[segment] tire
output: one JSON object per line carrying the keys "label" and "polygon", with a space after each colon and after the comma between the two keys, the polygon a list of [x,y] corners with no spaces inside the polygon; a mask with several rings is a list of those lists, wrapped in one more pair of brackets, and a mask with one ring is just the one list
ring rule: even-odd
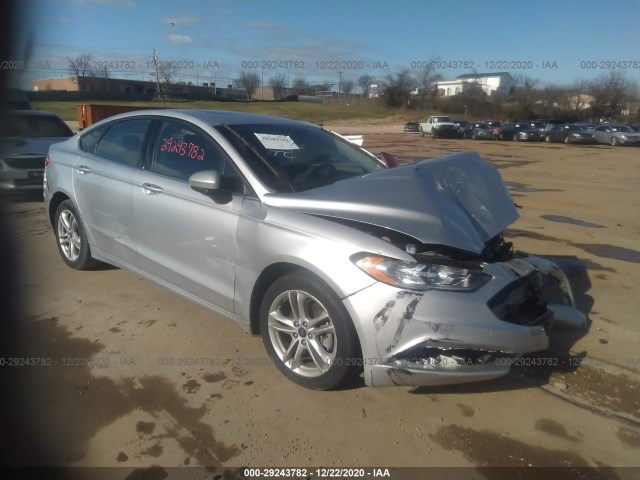
{"label": "tire", "polygon": [[611,140],[611,146],[617,146],[618,144],[618,142],[615,136],[613,136]]}
{"label": "tire", "polygon": [[513,139],[513,141],[517,141],[515,142],[519,141],[519,139],[518,134],[514,134]]}
{"label": "tire", "polygon": [[545,137],[545,141],[548,142],[552,141],[551,140],[549,135],[546,135]]}
{"label": "tire", "polygon": [[474,134],[476,133],[472,134],[472,138],[473,140],[477,140],[478,139],[476,134]]}
{"label": "tire", "polygon": [[90,247],[87,238],[81,219],[73,203],[69,200],[62,201],[56,211],[54,219],[54,231],[59,252],[64,262],[70,267],[78,270],[82,270],[94,267],[100,263],[91,257]]}
{"label": "tire", "polygon": [[565,144],[569,144],[571,143],[569,137],[567,137],[569,136],[565,137],[564,142]]}
{"label": "tire", "polygon": [[420,127],[420,133],[421,137],[424,137],[425,136],[424,129],[423,131],[422,127]]}
{"label": "tire", "polygon": [[[280,278],[267,290],[262,301],[260,312],[260,329],[265,349],[280,371],[293,382],[310,389],[321,390],[333,389],[343,384],[360,371],[361,355],[357,335],[351,319],[339,298],[327,285],[311,273],[304,271],[296,271]],[[303,312],[299,308],[292,308],[292,302],[302,305]]]}

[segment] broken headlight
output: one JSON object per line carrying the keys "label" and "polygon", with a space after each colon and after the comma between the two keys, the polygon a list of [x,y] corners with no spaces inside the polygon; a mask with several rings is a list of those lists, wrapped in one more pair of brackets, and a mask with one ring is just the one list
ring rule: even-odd
{"label": "broken headlight", "polygon": [[350,258],[356,266],[375,279],[386,284],[401,288],[416,290],[426,290],[433,289],[463,291],[475,291],[492,277],[480,271],[467,268],[447,265],[441,265],[433,263],[420,263],[404,261],[372,254],[356,254]]}

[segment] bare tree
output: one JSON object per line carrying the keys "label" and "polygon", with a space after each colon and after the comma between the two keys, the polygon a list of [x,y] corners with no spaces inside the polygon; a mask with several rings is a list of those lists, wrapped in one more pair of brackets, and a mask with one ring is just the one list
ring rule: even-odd
{"label": "bare tree", "polygon": [[179,73],[179,69],[170,61],[164,62],[158,62],[157,70],[158,72],[158,77],[159,81],[164,83],[167,85],[171,85],[171,79]]}
{"label": "bare tree", "polygon": [[538,80],[521,74],[518,74],[513,77],[513,83],[511,89],[511,93],[516,96],[525,96],[530,94],[534,91],[537,84],[538,84]]}
{"label": "bare tree", "polygon": [[260,84],[260,77],[256,72],[252,72],[242,71],[238,80],[237,81],[237,85],[242,88],[246,89],[248,99],[251,100],[255,92]]}
{"label": "bare tree", "polygon": [[415,88],[415,80],[407,69],[402,71],[394,75],[388,75],[385,82],[384,95],[385,103],[390,106],[407,106],[409,101],[410,92]]}
{"label": "bare tree", "polygon": [[423,98],[430,92],[433,90],[433,83],[443,79],[442,75],[436,71],[437,62],[439,61],[439,57],[431,57],[430,59],[422,63],[422,68],[418,70],[414,75],[418,87]]}
{"label": "bare tree", "polygon": [[286,89],[288,83],[286,75],[282,74],[277,74],[269,79],[268,83],[273,89],[274,99],[282,99],[284,95],[285,87]]}
{"label": "bare tree", "polygon": [[355,84],[353,80],[345,78],[342,78],[340,84],[340,90],[349,97],[355,86]]}
{"label": "bare tree", "polygon": [[293,80],[292,85],[293,88],[296,94],[306,94],[309,89],[309,85],[305,79],[301,77],[298,77]]}
{"label": "bare tree", "polygon": [[95,75],[91,66],[93,59],[92,55],[88,54],[83,54],[73,58],[67,56],[68,65],[68,69],[71,73],[73,83],[77,84],[79,91],[84,91],[87,87],[87,77]]}
{"label": "bare tree", "polygon": [[529,118],[533,115],[535,117],[536,103],[539,99],[539,93],[536,87],[538,80],[530,77],[518,74],[514,77],[514,81],[510,92],[513,99],[517,101],[519,108],[519,115],[525,118]]}
{"label": "bare tree", "polygon": [[565,111],[569,109],[572,95],[565,87],[555,84],[551,84],[538,91],[537,97],[537,101],[541,108],[540,113],[545,117],[552,116],[556,116],[558,111]]}
{"label": "bare tree", "polygon": [[627,78],[623,72],[618,70],[612,70],[607,74],[600,77],[591,84],[591,94],[594,98],[593,107],[594,112],[597,116],[616,117],[628,115],[628,108],[631,103],[637,101],[638,97],[638,84]]}
{"label": "bare tree", "polygon": [[372,83],[374,82],[374,78],[371,76],[367,74],[360,76],[357,80],[357,84],[362,90],[363,97],[367,98],[369,94],[371,87]]}

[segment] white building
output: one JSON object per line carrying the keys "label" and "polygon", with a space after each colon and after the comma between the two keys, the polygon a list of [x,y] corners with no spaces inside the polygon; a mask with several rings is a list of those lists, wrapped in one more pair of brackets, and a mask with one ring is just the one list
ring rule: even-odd
{"label": "white building", "polygon": [[501,96],[508,96],[513,85],[513,78],[508,72],[498,72],[496,73],[489,73],[467,74],[460,75],[454,80],[447,80],[434,82],[440,96],[451,96],[462,93],[467,89],[475,87],[480,89],[488,96],[496,95]]}

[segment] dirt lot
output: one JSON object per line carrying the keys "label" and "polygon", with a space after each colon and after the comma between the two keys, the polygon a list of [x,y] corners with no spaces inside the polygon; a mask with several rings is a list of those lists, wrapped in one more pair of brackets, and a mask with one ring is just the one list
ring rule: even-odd
{"label": "dirt lot", "polygon": [[21,383],[10,387],[15,410],[3,430],[15,452],[13,463],[67,466],[126,466],[119,478],[156,464],[155,479],[174,466],[366,466],[389,467],[411,466],[476,467],[448,472],[450,478],[510,478],[509,470],[487,470],[483,467],[565,467],[561,478],[638,478],[640,462],[640,342],[638,336],[640,237],[640,149],[435,139],[400,133],[400,127],[331,125],[336,131],[366,133],[364,146],[374,153],[391,152],[406,162],[462,150],[477,150],[500,170],[522,215],[507,234],[519,249],[555,258],[570,274],[579,306],[593,322],[586,333],[556,332],[553,350],[543,356],[567,360],[554,368],[516,368],[511,376],[491,382],[436,388],[364,388],[360,381],[341,391],[315,393],[293,385],[268,363],[260,340],[227,321],[125,271],[109,267],[81,273],[67,268],[59,257],[52,234],[45,221],[43,203],[33,198],[18,198],[6,205],[1,219],[11,227],[23,306],[13,356],[53,359],[48,366],[2,366],[2,372]]}

